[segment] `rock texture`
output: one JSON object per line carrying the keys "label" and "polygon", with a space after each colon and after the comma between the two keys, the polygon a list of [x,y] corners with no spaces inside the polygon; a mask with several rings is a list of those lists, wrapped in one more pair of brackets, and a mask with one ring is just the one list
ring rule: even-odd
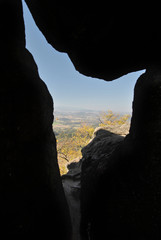
{"label": "rock texture", "polygon": [[41,234],[59,236],[59,239],[70,239],[70,220],[67,203],[65,197],[62,185],[57,162],[56,143],[54,134],[52,130],[53,116],[53,101],[44,82],[39,77],[37,67],[31,55],[25,48],[25,39],[23,18],[21,1],[1,0],[0,5],[1,12],[0,19],[1,32],[0,47],[1,52],[0,101],[0,180],[0,230],[1,234]]}
{"label": "rock texture", "polygon": [[104,79],[111,80],[130,72],[146,68],[153,63],[153,64],[161,61],[161,50],[160,46],[161,38],[159,30],[161,18],[158,6],[153,4],[150,2],[145,5],[140,5],[140,1],[135,1],[132,5],[126,1],[122,1],[116,4],[114,1],[102,2],[99,5],[98,2],[87,5],[87,2],[78,1],[74,3],[56,1],[46,0],[26,0],[32,14],[38,26],[45,36],[48,42],[55,48],[60,51],[67,52],[77,70],[86,75]]}
{"label": "rock texture", "polygon": [[[161,156],[160,142],[161,136],[160,112],[161,100],[161,69],[155,66],[150,69],[139,78],[135,88],[135,92],[133,106],[133,113],[130,132],[125,138],[116,148],[111,145],[97,147],[91,143],[94,147],[88,151],[88,145],[83,154],[84,159],[82,169],[81,209],[82,215],[82,219],[81,228],[83,239],[104,239],[104,235],[110,239],[151,239],[157,239],[161,237],[161,232],[160,228],[161,220],[161,207],[160,203],[161,197],[161,164],[160,160]],[[97,157],[94,155],[98,151]],[[103,152],[101,155],[101,148]]]}

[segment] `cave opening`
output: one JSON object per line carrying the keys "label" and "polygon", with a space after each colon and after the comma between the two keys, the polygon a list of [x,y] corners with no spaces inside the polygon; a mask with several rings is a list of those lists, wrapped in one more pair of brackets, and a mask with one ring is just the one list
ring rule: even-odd
{"label": "cave opening", "polygon": [[[83,148],[88,151],[88,144],[94,140],[91,149],[96,147],[93,147],[99,138],[109,137],[109,132],[112,132],[112,137],[116,138],[116,145],[122,141],[125,135],[129,132],[132,109],[133,93],[135,84],[138,78],[144,71],[133,72],[121,77],[115,81],[107,82],[103,80],[84,76],[76,71],[67,54],[58,52],[49,45],[44,37],[37,27],[25,3],[23,1],[26,39],[26,47],[32,54],[38,67],[40,77],[46,84],[54,102],[54,119],[53,128],[57,141],[58,162],[60,173],[62,177],[62,184],[68,204],[71,218],[72,228],[72,239],[81,240],[80,232],[81,218],[80,196],[81,186],[81,181],[82,161],[84,161]],[[107,151],[111,151],[110,144]],[[123,119],[121,123],[120,119]]]}
{"label": "cave opening", "polygon": [[[107,11],[101,11],[99,18],[97,6],[81,11],[83,7],[74,6],[74,15],[69,14],[73,11],[68,4],[64,5],[52,1],[26,0],[37,24],[53,47],[68,53],[76,69],[89,76],[94,76],[109,81],[132,71],[146,68],[146,72],[138,78],[141,72],[134,72],[115,81],[106,83],[102,80],[84,76],[76,72],[66,54],[57,52],[48,45],[44,39],[43,35],[38,35],[37,28],[31,28],[32,24],[26,22],[26,46],[22,6],[22,0],[16,1],[1,1],[1,24],[2,40],[1,49],[2,56],[0,97],[1,108],[0,127],[1,145],[0,191],[1,215],[1,232],[5,234],[49,234],[63,239],[104,239],[104,235],[111,239],[118,239],[122,236],[126,239],[156,239],[160,236],[161,190],[160,186],[161,178],[160,156],[161,130],[161,92],[160,45],[154,36],[160,37],[156,19],[147,20],[150,14],[141,10],[135,12],[131,6],[125,10],[123,5],[113,18],[113,11],[107,15]],[[82,150],[82,157],[69,165],[67,174],[60,175],[57,158],[58,147],[55,136],[56,128],[62,127],[63,120],[68,125],[74,124],[77,135],[71,132],[69,146],[73,146],[78,141]],[[129,132],[126,136],[109,130],[109,125],[118,124],[130,119],[124,116],[123,112],[131,113],[131,104],[133,109]],[[94,126],[91,130],[89,123],[93,122],[94,112],[100,113],[100,111],[108,111],[108,129],[103,128],[104,118],[99,116],[100,125],[91,141],[91,136]],[[85,131],[89,135],[84,147],[79,141]],[[135,80],[131,89],[130,102],[127,96],[129,85]],[[56,115],[61,107],[66,108],[61,116]],[[54,109],[55,121],[53,124],[53,103],[52,96],[54,100]],[[62,8],[65,15],[60,25],[60,15],[62,18]],[[138,77],[134,90],[134,98],[132,105],[133,87]],[[107,68],[104,59],[108,51]],[[28,19],[28,13],[24,10],[25,19]],[[71,26],[70,31],[66,31],[66,25]],[[62,140],[57,132],[58,143]],[[94,57],[97,43],[97,58]],[[73,122],[73,115],[78,120]],[[57,31],[52,26],[53,21]],[[123,60],[120,56],[127,56]],[[102,4],[99,9],[104,9]],[[75,26],[73,33],[73,22]],[[89,120],[87,125],[86,118]]]}
{"label": "cave opening", "polygon": [[[38,67],[39,74],[41,78],[46,84],[54,102],[54,118],[53,129],[58,140],[58,157],[61,174],[65,174],[67,171],[67,164],[69,164],[70,160],[78,161],[81,157],[81,150],[75,152],[75,148],[79,146],[72,146],[72,142],[76,143],[75,139],[80,138],[81,132],[86,131],[90,137],[92,136],[91,132],[97,127],[101,125],[101,117],[105,112],[110,115],[110,112],[115,116],[131,115],[132,111],[132,107],[133,91],[136,81],[143,71],[139,71],[127,74],[115,81],[109,82],[99,79],[88,77],[85,76],[76,71],[67,54],[58,52],[48,43],[43,35],[37,27],[25,2],[23,0],[23,6],[26,40],[26,48],[31,52]],[[82,143],[86,137],[85,142],[87,145],[87,136],[85,136],[82,140],[81,148],[86,145]],[[73,134],[79,128],[81,130]],[[62,148],[65,144],[66,148]],[[74,141],[72,139],[74,134]]]}

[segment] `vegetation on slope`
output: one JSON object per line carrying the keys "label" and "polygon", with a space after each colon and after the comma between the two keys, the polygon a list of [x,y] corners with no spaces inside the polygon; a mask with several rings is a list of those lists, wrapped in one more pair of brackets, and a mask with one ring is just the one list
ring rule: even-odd
{"label": "vegetation on slope", "polygon": [[[61,174],[65,174],[67,171],[67,164],[73,161],[79,161],[81,157],[81,149],[87,145],[90,141],[92,138],[96,125],[93,126],[91,123],[81,123],[75,128],[68,128],[63,130],[58,134],[57,135],[57,141],[58,161],[59,165]],[[97,127],[101,127],[113,132],[117,133],[120,127],[125,126],[129,129],[129,123],[130,115],[126,114],[122,115],[120,114],[116,114],[111,111],[108,111],[103,113],[99,115],[99,122],[97,126]],[[124,128],[123,131],[125,131]]]}

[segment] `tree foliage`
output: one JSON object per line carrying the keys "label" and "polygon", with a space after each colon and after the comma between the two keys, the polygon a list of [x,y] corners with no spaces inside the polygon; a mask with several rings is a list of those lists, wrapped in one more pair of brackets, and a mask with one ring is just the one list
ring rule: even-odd
{"label": "tree foliage", "polygon": [[107,128],[111,126],[114,126],[126,124],[129,120],[130,119],[130,115],[128,114],[120,115],[122,114],[117,114],[113,113],[110,109],[108,112],[103,112],[100,116],[100,125],[101,127],[105,127]]}
{"label": "tree foliage", "polygon": [[78,161],[81,157],[81,149],[88,144],[93,135],[94,129],[92,126],[85,124],[81,124],[81,126],[74,131],[73,134],[61,133],[57,138],[57,145],[58,157],[59,163],[62,162],[58,165],[61,165],[60,169],[61,173],[62,174],[66,172],[66,162],[70,162],[75,159],[78,159]]}

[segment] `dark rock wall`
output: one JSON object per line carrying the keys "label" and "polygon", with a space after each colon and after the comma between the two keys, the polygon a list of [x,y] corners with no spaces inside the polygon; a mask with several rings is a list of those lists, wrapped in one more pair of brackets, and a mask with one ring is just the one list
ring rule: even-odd
{"label": "dark rock wall", "polygon": [[[130,132],[126,137],[110,155],[109,152],[111,143],[100,157],[96,157],[92,153],[97,152],[93,146],[89,155],[88,151],[84,151],[84,160],[82,168],[82,188],[81,201],[82,221],[81,228],[83,239],[96,239],[101,239],[105,236],[110,239],[118,239],[122,238],[127,239],[157,239],[161,237],[161,232],[160,228],[161,220],[161,207],[160,203],[161,197],[161,188],[160,184],[161,180],[161,150],[160,146],[161,132],[160,116],[161,96],[161,69],[155,66],[148,70],[136,82],[133,106],[133,113]],[[99,150],[103,151],[104,147],[100,146]]]}
{"label": "dark rock wall", "polygon": [[31,55],[25,48],[25,39],[21,0],[13,1],[5,0],[0,2],[1,16],[0,14],[1,24],[1,43],[0,47],[1,51],[0,98],[0,207],[0,232],[7,234],[52,234],[53,238],[59,236],[59,239],[70,239],[70,221],[68,209],[62,186],[57,162],[56,143],[54,134],[52,130],[53,116],[53,101],[44,82],[39,77],[37,67]]}

